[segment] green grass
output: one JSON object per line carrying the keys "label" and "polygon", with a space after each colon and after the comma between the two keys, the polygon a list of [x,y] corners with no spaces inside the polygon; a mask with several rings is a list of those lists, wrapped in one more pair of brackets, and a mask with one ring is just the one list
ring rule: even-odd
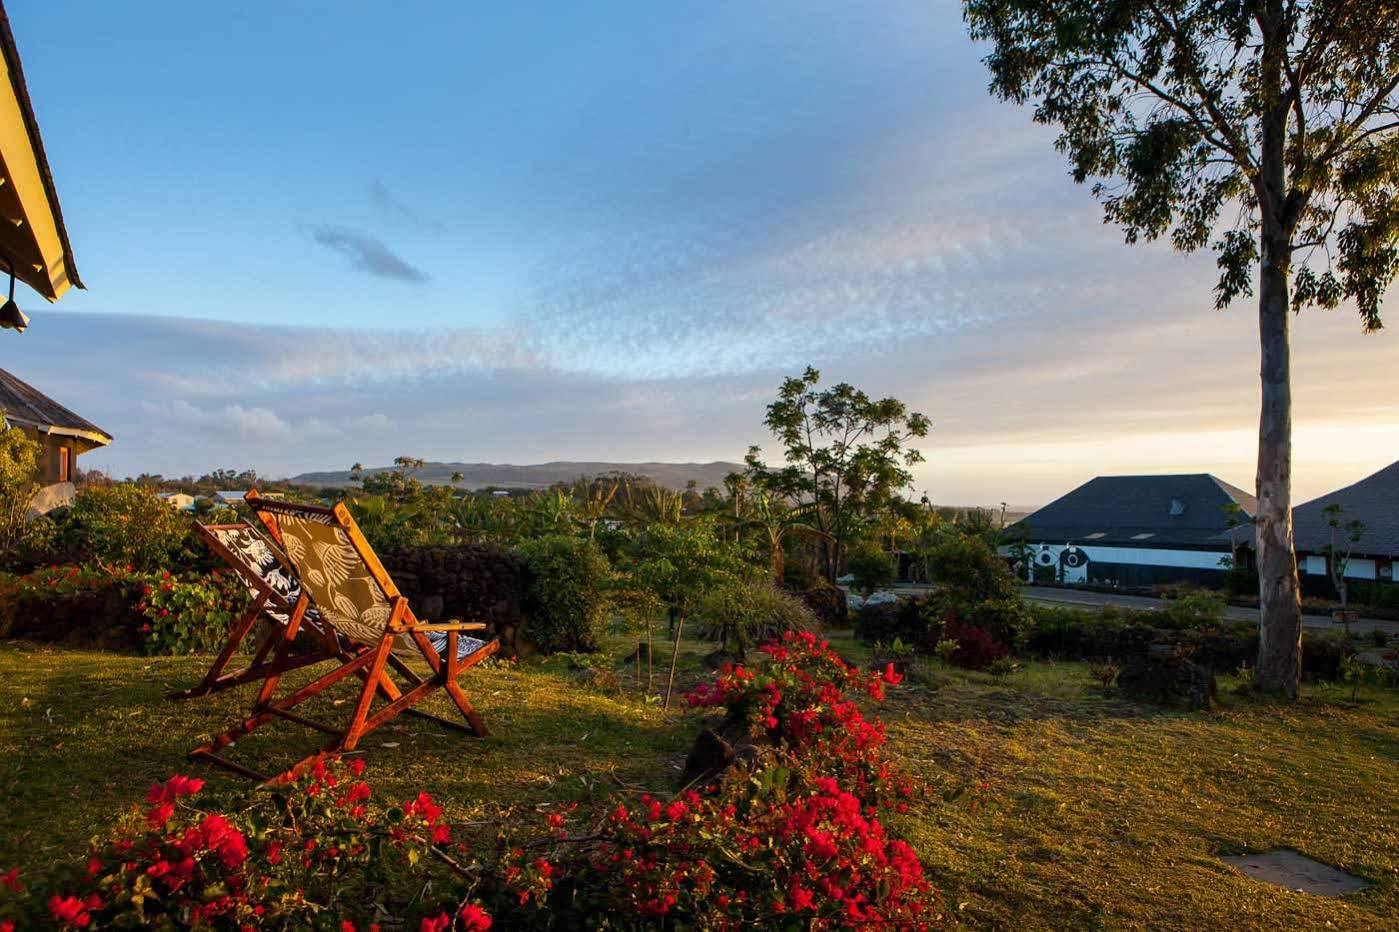
{"label": "green grass", "polygon": [[[1166,712],[1101,695],[1081,664],[1032,663],[1004,679],[923,665],[883,708],[894,750],[928,785],[927,795],[895,823],[918,848],[954,919],[974,927],[1058,928],[1209,927],[1373,928],[1393,925],[1399,912],[1399,697],[1374,691],[1352,706],[1339,691],[1310,689],[1296,705],[1281,706],[1237,696],[1226,680],[1219,709],[1205,713]],[[165,691],[197,681],[205,658],[138,658],[5,643],[0,646],[0,792],[5,802],[0,868],[19,862],[35,868],[71,857],[150,783],[178,770],[204,774],[214,792],[246,786],[239,778],[183,761],[185,751],[244,712],[251,687],[180,704],[165,700]],[[613,665],[628,644],[616,638],[609,657],[588,662],[606,672],[587,683],[570,658],[484,667],[469,675],[469,692],[495,733],[479,741],[406,718],[362,744],[378,794],[397,799],[424,788],[443,801],[452,820],[489,827],[501,808],[562,800],[599,800],[619,789],[670,791],[699,721],[695,713],[664,714],[632,689],[632,668]],[[1219,854],[1288,846],[1372,880],[1372,889],[1338,900],[1294,893],[1242,878],[1216,860]],[[239,746],[238,759],[269,769],[311,750],[320,736],[280,722]],[[692,683],[704,645],[687,643],[682,677]],[[325,701],[319,717],[343,714],[346,706]],[[840,648],[863,659],[861,648],[838,638]],[[440,697],[428,706],[443,715],[451,710]]]}

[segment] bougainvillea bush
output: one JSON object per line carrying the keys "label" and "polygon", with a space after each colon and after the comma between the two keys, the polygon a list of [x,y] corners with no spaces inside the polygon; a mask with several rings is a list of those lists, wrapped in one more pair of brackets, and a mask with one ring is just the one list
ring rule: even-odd
{"label": "bougainvillea bush", "polygon": [[0,636],[15,636],[38,640],[140,650],[145,653],[167,655],[216,650],[222,644],[232,618],[247,606],[247,591],[234,574],[219,570],[187,579],[166,572],[145,573],[128,566],[59,566],[42,567],[22,576],[0,575]]}
{"label": "bougainvillea bush", "polygon": [[466,930],[525,928],[846,928],[924,928],[937,922],[937,900],[914,851],[881,820],[903,807],[913,787],[884,756],[884,727],[860,714],[854,695],[878,699],[898,675],[858,672],[812,635],[792,635],[763,649],[763,659],[752,668],[730,667],[690,695],[694,706],[723,706],[729,722],[746,727],[760,748],[752,759],[671,797],[618,795],[593,814],[555,805],[546,815],[504,819],[495,844],[470,843],[445,821],[439,804],[426,792],[396,804],[378,798],[364,776],[362,761],[328,761],[287,788],[207,801],[200,779],[178,775],[158,784],[64,875],[29,879],[19,867],[0,874],[0,929],[135,927],[238,929],[284,928]]}

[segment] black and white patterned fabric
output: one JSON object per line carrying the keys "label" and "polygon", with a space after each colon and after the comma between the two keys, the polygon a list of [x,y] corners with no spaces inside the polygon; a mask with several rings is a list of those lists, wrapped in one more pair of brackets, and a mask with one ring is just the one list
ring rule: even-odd
{"label": "black and white patterned fabric", "polygon": [[[286,560],[272,542],[249,524],[206,529],[241,563],[243,581],[255,597],[258,593],[249,577],[257,577],[275,593],[279,599],[269,602],[265,610],[267,615],[282,625],[289,623],[289,613],[303,591],[299,579],[285,568]],[[319,617],[314,605],[308,609],[307,616],[313,620]]]}
{"label": "black and white patterned fabric", "polygon": [[[463,660],[482,648],[486,646],[487,642],[464,634],[458,634],[457,652],[459,661]],[[439,655],[445,656],[448,638],[447,632],[437,631],[430,631],[426,633],[427,638]]]}

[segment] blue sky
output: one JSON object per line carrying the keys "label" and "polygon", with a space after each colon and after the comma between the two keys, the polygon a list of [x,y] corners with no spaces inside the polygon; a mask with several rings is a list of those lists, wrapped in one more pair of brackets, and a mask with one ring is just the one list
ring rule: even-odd
{"label": "blue sky", "polygon": [[[0,340],[0,363],[103,426],[118,439],[83,465],[174,474],[249,464],[268,474],[387,461],[399,453],[473,461],[576,459],[735,460],[762,436],[761,411],[783,375],[816,363],[828,377],[903,398],[935,422],[915,484],[940,501],[1039,503],[1100,472],[1203,470],[1251,487],[1257,396],[1253,310],[1211,310],[1212,259],[1124,245],[1025,111],[990,99],[979,49],[967,40],[956,2],[554,4],[330,3],[14,5],[10,12],[87,291],[48,308],[30,299],[31,331]],[[1309,315],[1298,322],[1298,492],[1316,494],[1391,461],[1399,451],[1399,401],[1383,372],[1396,360],[1389,336],[1361,337],[1353,314]]]}

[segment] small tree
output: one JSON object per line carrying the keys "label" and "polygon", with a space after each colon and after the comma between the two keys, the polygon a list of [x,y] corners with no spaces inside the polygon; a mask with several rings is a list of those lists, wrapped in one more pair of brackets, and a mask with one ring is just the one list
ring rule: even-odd
{"label": "small tree", "polygon": [[846,562],[847,570],[853,578],[853,588],[866,598],[879,589],[889,586],[895,581],[896,569],[894,556],[872,542],[866,541],[852,547]]}
{"label": "small tree", "polygon": [[745,561],[738,546],[720,537],[709,523],[693,523],[682,525],[659,523],[647,527],[632,544],[630,573],[636,585],[649,591],[670,610],[673,623],[673,647],[663,708],[668,709],[673,691],[679,645],[687,618],[707,592],[752,574],[752,566]]}
{"label": "small tree", "polygon": [[0,432],[0,560],[7,566],[13,561],[26,539],[28,531],[28,513],[38,487],[37,476],[41,447],[17,428],[2,428]]}
{"label": "small tree", "polygon": [[874,399],[845,382],[817,391],[821,373],[809,366],[801,376],[784,380],[777,400],[768,406],[764,423],[783,445],[786,463],[781,469],[764,464],[759,446],[751,447],[745,459],[754,482],[776,495],[815,506],[813,517],[821,535],[821,548],[826,579],[833,584],[842,565],[845,547],[858,530],[861,519],[876,512],[887,503],[893,493],[911,483],[909,468],[924,459],[910,441],[927,436],[930,421],[895,398]]}
{"label": "small tree", "polygon": [[1346,635],[1350,636],[1350,616],[1348,608],[1348,584],[1346,575],[1350,559],[1367,526],[1357,518],[1347,522],[1343,518],[1343,508],[1337,503],[1332,503],[1323,509],[1330,531],[1330,540],[1325,549],[1327,555],[1328,573],[1341,601],[1341,617]]}

